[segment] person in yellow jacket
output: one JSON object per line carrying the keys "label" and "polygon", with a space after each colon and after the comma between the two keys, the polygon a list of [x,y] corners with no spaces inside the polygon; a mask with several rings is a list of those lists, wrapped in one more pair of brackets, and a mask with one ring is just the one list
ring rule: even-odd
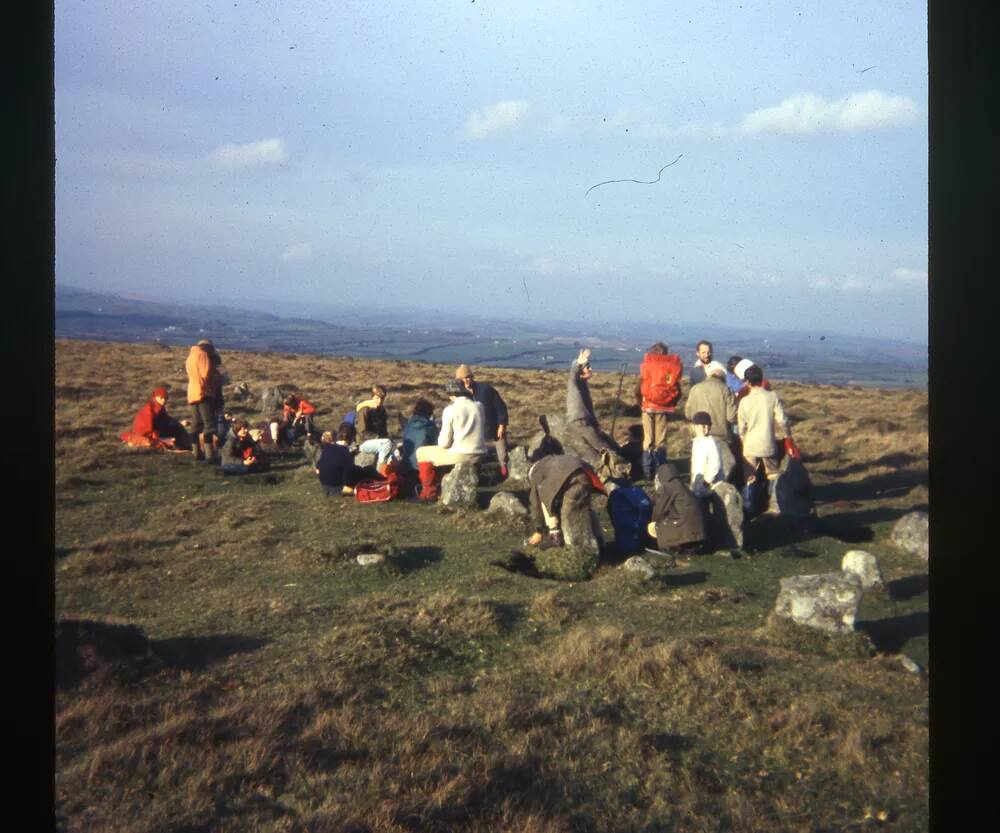
{"label": "person in yellow jacket", "polygon": [[187,400],[192,409],[192,423],[191,430],[193,455],[196,460],[215,461],[218,440],[215,435],[216,407],[216,393],[220,385],[218,369],[222,361],[212,342],[204,338],[191,348],[185,364],[188,379]]}

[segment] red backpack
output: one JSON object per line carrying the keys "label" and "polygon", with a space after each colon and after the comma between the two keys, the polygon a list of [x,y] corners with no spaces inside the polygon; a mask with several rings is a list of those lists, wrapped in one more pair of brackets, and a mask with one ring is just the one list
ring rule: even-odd
{"label": "red backpack", "polygon": [[382,502],[391,500],[397,497],[400,491],[402,477],[397,471],[390,469],[384,479],[375,479],[365,480],[356,484],[354,493],[357,500],[362,503],[371,502]]}
{"label": "red backpack", "polygon": [[643,399],[642,408],[657,408],[672,409],[681,397],[680,382],[683,371],[681,360],[676,354],[646,354],[641,367],[641,391]]}

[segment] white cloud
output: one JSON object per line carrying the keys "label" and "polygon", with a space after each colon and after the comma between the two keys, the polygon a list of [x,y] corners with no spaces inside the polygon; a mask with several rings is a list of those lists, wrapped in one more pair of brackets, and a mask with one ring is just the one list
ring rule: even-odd
{"label": "white cloud", "polygon": [[242,170],[280,166],[287,162],[287,152],[283,140],[275,138],[240,145],[234,144],[223,145],[213,151],[209,156],[211,163],[217,167],[229,170]]}
{"label": "white cloud", "polygon": [[465,124],[465,134],[468,138],[477,139],[512,129],[525,114],[529,107],[529,103],[521,100],[509,100],[495,103],[472,113]]}
{"label": "white cloud", "polygon": [[911,282],[925,282],[929,276],[927,270],[916,270],[905,267],[901,267],[896,269],[891,273],[893,278],[900,281]]}
{"label": "white cloud", "polygon": [[755,111],[745,116],[738,128],[742,133],[755,133],[812,134],[822,132],[857,132],[882,128],[910,122],[916,117],[918,109],[914,101],[905,97],[891,95],[875,90],[852,94],[836,101],[828,101],[817,95],[806,93],[787,98],[776,106]]}
{"label": "white cloud", "polygon": [[313,258],[314,252],[312,244],[307,242],[293,244],[287,247],[280,256],[283,261],[305,261]]}

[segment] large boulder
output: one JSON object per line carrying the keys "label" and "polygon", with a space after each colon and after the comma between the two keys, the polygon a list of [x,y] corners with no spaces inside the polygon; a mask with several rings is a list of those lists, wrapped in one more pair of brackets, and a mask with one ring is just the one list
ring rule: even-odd
{"label": "large boulder", "polygon": [[490,501],[487,511],[490,513],[497,513],[512,517],[522,517],[528,515],[528,510],[515,495],[509,492],[498,492]]}
{"label": "large boulder", "polygon": [[864,589],[883,588],[884,582],[877,557],[872,554],[862,550],[849,550],[842,559],[842,571],[846,574],[851,574],[857,577]]}
{"label": "large boulder", "polygon": [[276,412],[281,410],[285,396],[282,390],[277,387],[267,387],[261,392],[260,407],[260,413],[262,417],[270,417]]}
{"label": "large boulder", "polygon": [[473,509],[477,508],[477,492],[479,481],[478,466],[474,463],[463,462],[455,465],[442,479],[440,502],[444,505],[458,508]]}
{"label": "large boulder", "polygon": [[916,511],[907,514],[900,518],[893,528],[891,535],[891,541],[905,551],[919,556],[926,563],[929,558],[929,520],[926,512]]}
{"label": "large boulder", "polygon": [[775,605],[775,614],[805,626],[836,634],[853,633],[857,609],[862,595],[862,586],[857,577],[850,574],[830,573],[826,574],[794,576],[781,579],[779,592]]}
{"label": "large boulder", "polygon": [[526,456],[528,461],[534,461],[544,445],[549,445],[553,453],[572,453],[565,449],[562,441],[566,428],[565,416],[558,414],[547,414],[538,417],[542,430],[535,433],[528,442],[526,448]]}
{"label": "large boulder", "polygon": [[527,450],[525,446],[518,446],[510,451],[508,457],[508,479],[516,481],[527,482],[527,477],[530,466],[528,459]]}
{"label": "large boulder", "polygon": [[719,482],[712,485],[712,493],[709,499],[711,510],[710,540],[717,549],[741,549],[743,545],[743,524],[744,516],[740,491],[729,482]]}
{"label": "large boulder", "polygon": [[810,479],[804,465],[787,454],[782,461],[779,476],[775,481],[768,511],[802,519],[808,518],[814,514],[814,505],[812,499],[812,488]]}

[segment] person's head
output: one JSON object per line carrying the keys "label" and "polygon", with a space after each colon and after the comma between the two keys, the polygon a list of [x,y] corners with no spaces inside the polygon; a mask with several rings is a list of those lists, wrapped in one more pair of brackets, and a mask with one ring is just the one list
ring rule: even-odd
{"label": "person's head", "polygon": [[356,436],[356,431],[355,427],[349,423],[345,422],[340,424],[337,431],[337,440],[340,442],[344,442],[349,444],[353,442]]}
{"label": "person's head", "polygon": [[706,340],[701,340],[696,346],[697,355],[703,364],[706,364],[711,361],[713,353],[713,348],[712,343]]}
{"label": "person's head", "polygon": [[291,408],[298,408],[300,401],[296,395],[293,394],[286,397],[283,404]]}
{"label": "person's head", "polygon": [[387,394],[386,388],[381,385],[374,385],[372,388],[372,397],[376,407],[381,406],[385,401]]}
{"label": "person's head", "polygon": [[735,368],[738,363],[742,361],[742,356],[734,355],[729,357],[728,361],[727,359],[726,367],[729,373],[735,373]]}
{"label": "person's head", "polygon": [[324,431],[320,437],[320,443],[324,445],[328,445],[334,442],[334,436],[333,432],[329,431]]}
{"label": "person's head", "polygon": [[664,355],[669,352],[669,348],[665,343],[658,341],[649,347],[648,353],[656,355]]}
{"label": "person's head", "polygon": [[721,379],[725,379],[726,373],[726,368],[720,361],[712,360],[706,364],[705,369],[706,376],[709,377],[715,376]]}
{"label": "person's head", "polygon": [[697,436],[706,436],[710,433],[712,422],[710,414],[704,411],[697,411],[692,417],[692,423],[695,427]]}
{"label": "person's head", "polygon": [[456,378],[448,380],[445,385],[445,394],[454,399],[466,397],[471,399],[471,394],[465,386],[463,382]]}
{"label": "person's head", "polygon": [[159,387],[153,390],[153,399],[162,406],[165,405],[169,397],[166,388],[162,387]]}
{"label": "person's head", "polygon": [[249,425],[245,419],[241,417],[236,417],[232,423],[232,429],[236,435],[242,439],[246,437],[249,433]]}
{"label": "person's head", "polygon": [[763,380],[763,371],[758,365],[752,365],[747,368],[744,374],[745,380],[753,387],[757,387],[761,385]]}
{"label": "person's head", "polygon": [[434,407],[432,403],[425,398],[419,398],[414,404],[412,412],[412,416],[420,416],[430,420],[433,415]]}
{"label": "person's head", "polygon": [[455,378],[463,382],[466,387],[471,389],[472,384],[474,380],[474,375],[472,369],[468,365],[463,363],[456,369]]}

